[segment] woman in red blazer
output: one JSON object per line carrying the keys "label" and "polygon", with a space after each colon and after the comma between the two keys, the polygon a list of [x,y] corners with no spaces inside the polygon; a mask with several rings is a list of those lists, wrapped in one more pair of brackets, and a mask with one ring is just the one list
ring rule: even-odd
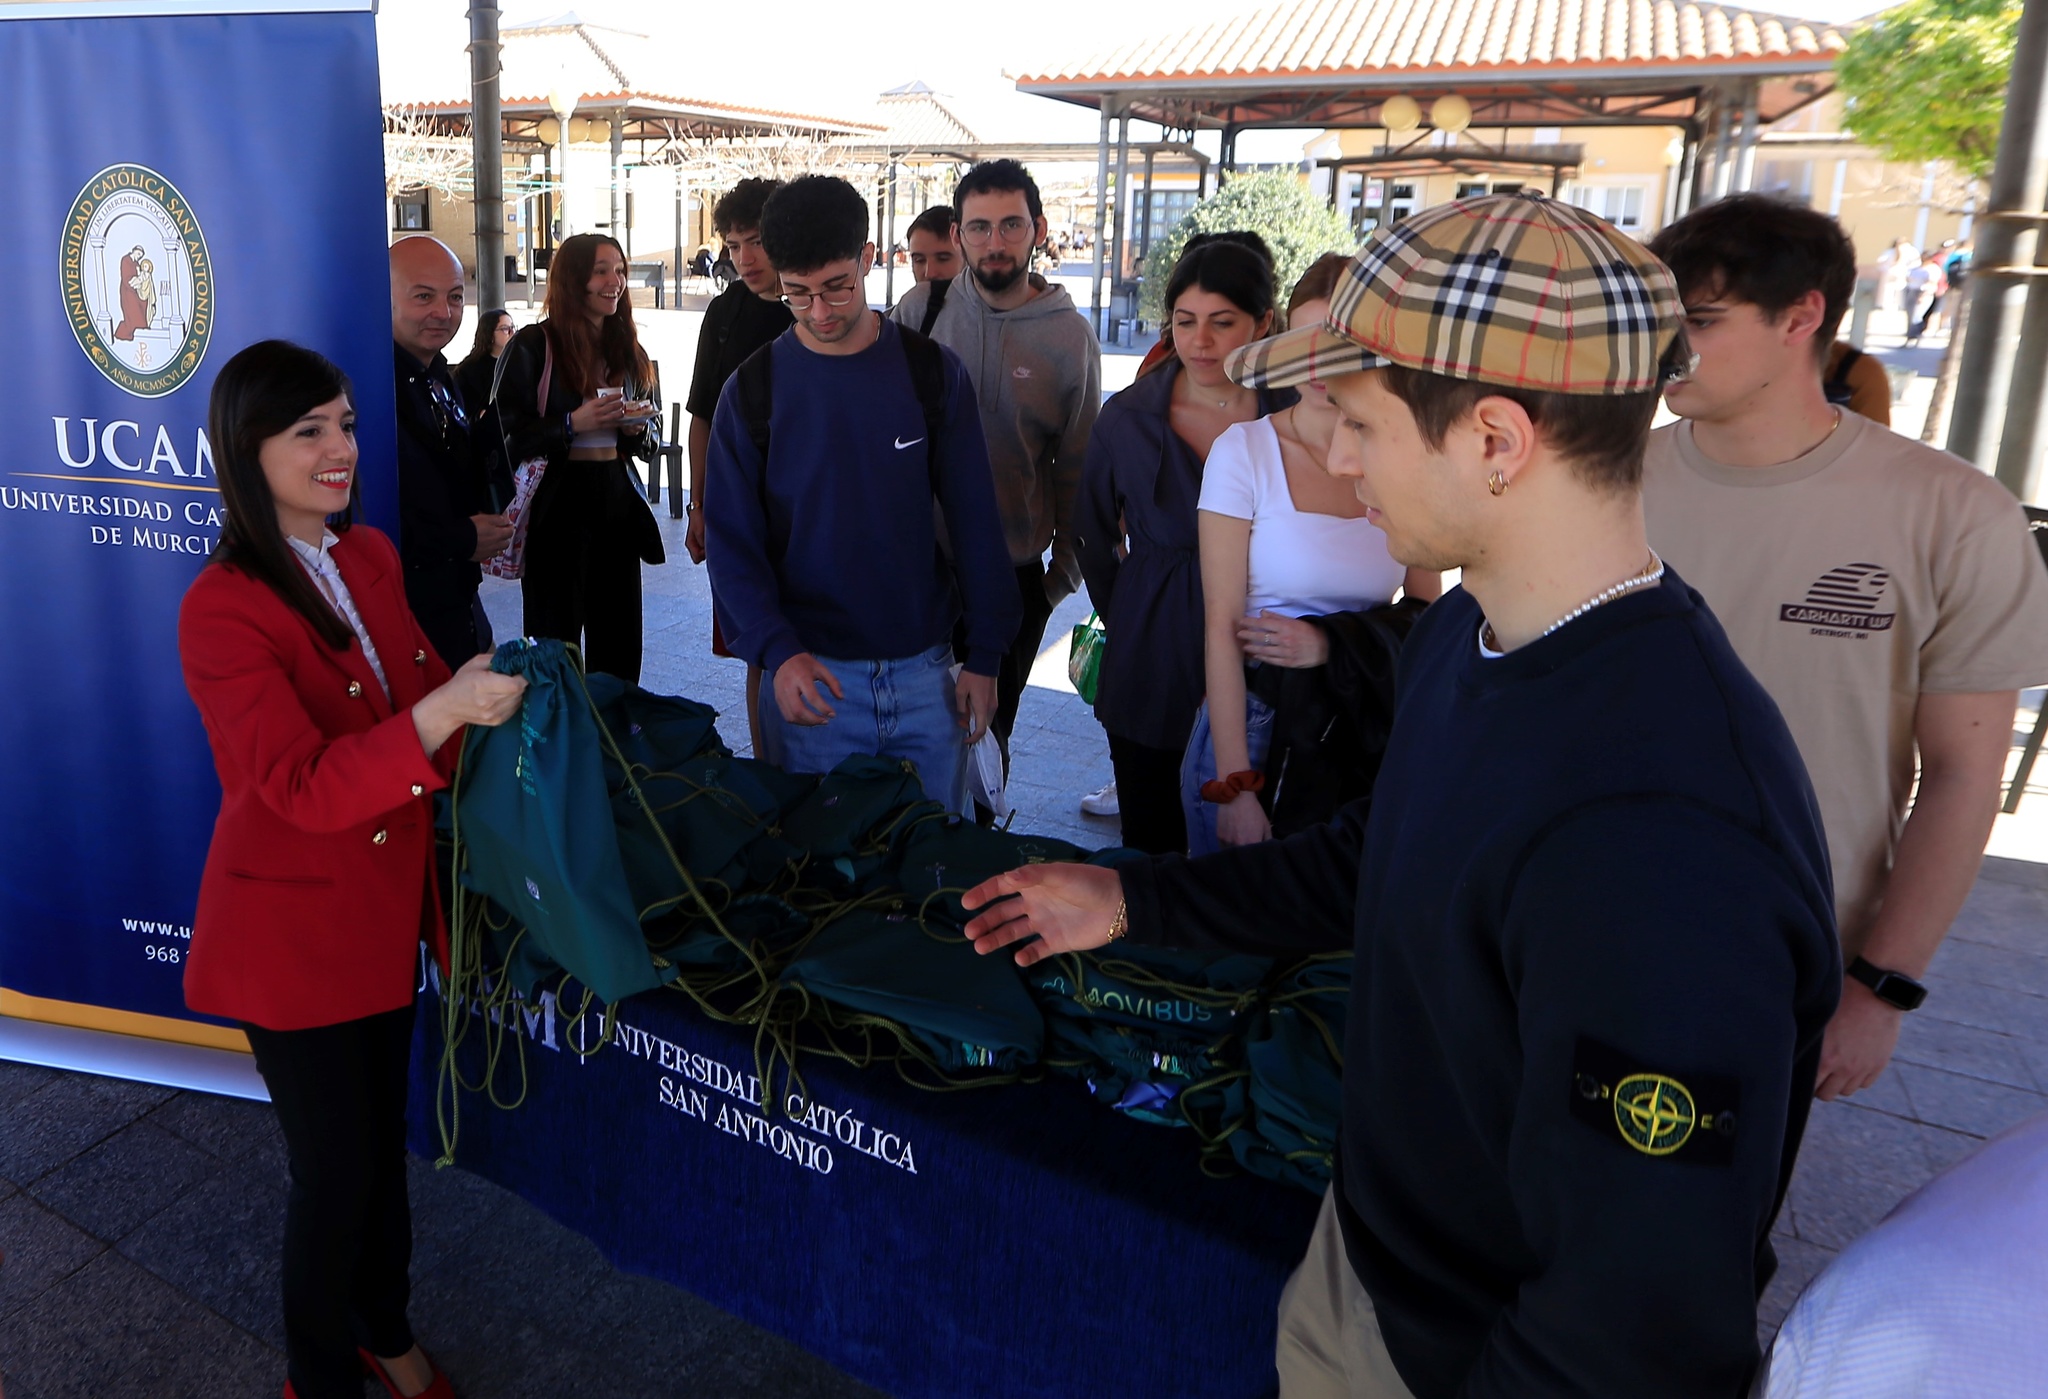
{"label": "woman in red blazer", "polygon": [[410,1227],[405,1184],[405,1099],[420,943],[446,951],[434,871],[430,794],[448,784],[464,724],[498,725],[517,712],[525,681],[493,673],[482,655],[451,677],[407,608],[398,553],[382,533],[350,524],[357,456],[350,385],[338,367],[313,352],[276,340],[245,348],[223,367],[211,392],[209,430],[227,522],[214,555],[186,594],[179,619],[181,668],[208,733],[224,796],[202,880],[184,986],[190,1008],[243,1023],[278,1115],[291,1162],[282,1272],[291,1399],[359,1398],[365,1369],[393,1395],[452,1399],[452,1390],[414,1341],[408,1322]]}

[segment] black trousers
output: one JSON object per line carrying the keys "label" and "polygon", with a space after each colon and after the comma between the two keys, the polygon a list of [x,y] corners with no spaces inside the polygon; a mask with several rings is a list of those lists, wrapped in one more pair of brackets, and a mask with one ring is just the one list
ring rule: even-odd
{"label": "black trousers", "polygon": [[1111,734],[1107,735],[1120,808],[1123,845],[1153,854],[1185,854],[1188,847],[1185,812],[1181,800],[1180,772],[1185,749],[1175,750],[1156,748]]}
{"label": "black trousers", "polygon": [[290,1181],[283,1246],[283,1304],[290,1381],[300,1399],[361,1399],[363,1374],[356,1347],[387,1357],[402,1356],[415,1344],[407,1319],[411,1233],[406,1185],[405,1110],[414,1009],[409,1007],[331,1026],[285,1032],[244,1025],[289,1149]]}
{"label": "black trousers", "polygon": [[1047,622],[1053,610],[1045,591],[1046,567],[1039,561],[1017,566],[1015,573],[1023,609],[1019,628],[1011,648],[1002,659],[997,673],[998,701],[991,725],[1002,751],[1006,778],[1010,765],[1009,743],[1025,687],[1043,642]]}
{"label": "black trousers", "polygon": [[640,560],[628,535],[612,517],[612,505],[598,473],[623,469],[615,465],[577,461],[550,467],[542,488],[544,499],[537,495],[535,524],[529,534],[522,582],[523,628],[529,637],[550,637],[581,646],[586,670],[605,672],[637,684],[641,671],[643,650]]}

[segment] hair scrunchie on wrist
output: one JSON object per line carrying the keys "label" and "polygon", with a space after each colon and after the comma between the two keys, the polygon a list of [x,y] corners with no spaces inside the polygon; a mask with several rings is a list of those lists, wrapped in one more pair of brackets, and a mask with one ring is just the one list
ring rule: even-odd
{"label": "hair scrunchie on wrist", "polygon": [[1225,777],[1204,782],[1198,790],[1202,799],[1213,804],[1227,804],[1244,792],[1256,793],[1262,790],[1264,785],[1264,773],[1256,770],[1246,770],[1232,773]]}

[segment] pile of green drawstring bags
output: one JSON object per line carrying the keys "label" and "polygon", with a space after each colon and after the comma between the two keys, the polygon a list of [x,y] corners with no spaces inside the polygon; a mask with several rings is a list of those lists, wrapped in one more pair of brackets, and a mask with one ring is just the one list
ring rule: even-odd
{"label": "pile of green drawstring bags", "polygon": [[[451,1159],[463,1090],[517,1106],[504,1081],[523,1062],[518,1009],[554,993],[576,1051],[593,1054],[610,1037],[612,1008],[626,997],[664,987],[689,996],[706,1015],[755,1030],[757,1072],[770,1100],[776,1069],[795,1082],[808,1055],[892,1066],[908,1081],[934,1090],[1013,1082],[1050,1072],[1081,1079],[1098,1100],[1131,1116],[1200,1133],[1206,1170],[1243,1169],[1319,1192],[1330,1177],[1349,955],[1290,963],[1139,948],[1061,955],[1020,970],[1008,956],[980,957],[964,937],[964,892],[994,875],[1034,862],[1132,858],[950,819],[905,763],[854,757],[820,778],[731,754],[708,707],[581,671],[573,649],[548,640],[507,642],[492,667],[530,682],[519,718],[496,729],[471,729],[443,821],[452,896],[450,975],[442,991],[444,1053],[437,1104],[445,1153]],[[485,1039],[481,1070],[461,1068],[458,1050],[472,1032]],[[559,1004],[571,979],[583,989],[575,1007]]]}

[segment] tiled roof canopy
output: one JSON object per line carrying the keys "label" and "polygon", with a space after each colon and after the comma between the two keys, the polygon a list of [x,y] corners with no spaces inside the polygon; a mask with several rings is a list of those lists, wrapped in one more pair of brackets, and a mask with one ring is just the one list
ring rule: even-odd
{"label": "tiled roof canopy", "polygon": [[[1020,77],[1019,90],[1095,105],[1108,93],[1134,103],[1133,114],[1182,126],[1332,124],[1316,118],[1376,112],[1377,98],[1336,113],[1298,110],[1316,95],[1462,92],[1468,96],[1528,97],[1511,120],[1583,120],[1584,112],[1541,109],[1545,95],[1670,91],[1732,79],[1824,74],[1846,42],[1840,29],[1824,23],[1679,0],[1290,0],[1170,35],[1126,42],[1062,67]],[[1271,93],[1272,103],[1231,94]],[[1789,85],[1780,105],[1794,104]]]}
{"label": "tiled roof canopy", "polygon": [[[572,12],[535,23],[507,26],[501,32],[500,106],[516,128],[522,115],[536,122],[548,113],[548,93],[554,87],[575,95],[577,114],[602,118],[624,110],[627,139],[655,139],[671,128],[690,134],[796,128],[871,137],[879,134],[879,122],[783,111],[724,99],[703,90],[705,85],[677,77],[685,56],[646,36],[587,23]],[[467,72],[440,66],[438,91],[392,91],[387,79],[386,101],[432,112],[466,114],[469,109]]]}

